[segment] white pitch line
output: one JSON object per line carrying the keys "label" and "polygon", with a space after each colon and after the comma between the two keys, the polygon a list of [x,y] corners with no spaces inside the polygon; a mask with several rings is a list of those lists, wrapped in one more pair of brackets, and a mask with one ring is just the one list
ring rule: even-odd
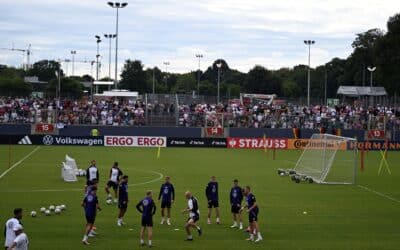
{"label": "white pitch line", "polygon": [[14,164],[9,168],[3,172],[0,176],[0,180],[2,178],[9,172],[20,164],[25,160],[28,158],[33,154],[39,149],[40,149],[40,146],[37,146],[37,147],[24,157],[20,160]]}
{"label": "white pitch line", "polygon": [[360,188],[373,193],[377,195],[390,200],[397,203],[400,203],[400,200],[398,200],[390,196],[377,191],[371,189],[362,185],[358,185],[359,188],[360,186]]}
{"label": "white pitch line", "polygon": [[[73,188],[69,189],[47,189],[29,190],[25,190],[5,191],[0,191],[0,193],[18,193],[22,192],[26,193],[39,192],[60,192],[79,191],[83,191],[83,188],[77,188],[71,189]],[[165,176],[161,173],[154,171],[136,170],[139,171],[144,172],[157,174],[159,176],[156,178],[146,182],[136,183],[131,184],[128,186],[137,186],[144,185],[159,181],[160,180]]]}

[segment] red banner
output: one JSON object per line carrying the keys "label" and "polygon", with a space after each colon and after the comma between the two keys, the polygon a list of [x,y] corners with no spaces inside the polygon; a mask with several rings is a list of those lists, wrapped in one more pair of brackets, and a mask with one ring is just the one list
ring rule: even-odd
{"label": "red banner", "polygon": [[234,148],[253,149],[287,149],[288,147],[288,139],[262,138],[228,138],[227,140],[227,144],[228,148]]}
{"label": "red banner", "polygon": [[385,131],[383,130],[369,130],[368,133],[368,138],[371,139],[384,139],[385,137]]}
{"label": "red banner", "polygon": [[55,128],[54,129],[54,125],[52,124],[51,124],[40,123],[35,125],[35,132],[38,133],[53,133]]}

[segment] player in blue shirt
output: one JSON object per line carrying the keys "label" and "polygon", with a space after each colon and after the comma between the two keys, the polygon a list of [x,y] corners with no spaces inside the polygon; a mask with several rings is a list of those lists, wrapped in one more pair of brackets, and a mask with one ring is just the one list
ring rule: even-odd
{"label": "player in blue shirt", "polygon": [[233,182],[233,187],[231,188],[230,195],[231,211],[233,215],[233,220],[234,222],[231,228],[236,228],[239,224],[239,229],[242,230],[243,228],[242,217],[240,211],[243,198],[242,189],[238,184],[238,180],[236,178]]}
{"label": "player in blue shirt", "polygon": [[85,234],[82,241],[83,244],[87,245],[91,244],[88,241],[88,236],[94,236],[94,234],[91,234],[92,229],[96,218],[97,210],[101,211],[96,194],[97,190],[97,187],[92,187],[90,193],[87,194],[84,199],[82,203],[82,207],[84,208],[86,220],[87,222],[85,232]]}
{"label": "player in blue shirt", "polygon": [[220,214],[218,198],[218,183],[215,176],[213,176],[212,175],[211,180],[206,187],[206,189],[205,191],[208,203],[208,216],[207,223],[210,224],[211,224],[211,215],[212,209],[214,206],[216,213],[216,223],[219,224],[220,224]]}
{"label": "player in blue shirt", "polygon": [[126,175],[124,175],[121,179],[118,189],[118,207],[120,211],[119,212],[117,223],[118,226],[122,226],[124,224],[123,221],[123,217],[125,214],[127,210],[128,202],[128,176]]}
{"label": "player in blue shirt", "polygon": [[250,237],[246,240],[253,241],[254,241],[254,236],[257,235],[257,240],[256,238],[255,242],[259,242],[263,239],[259,230],[258,219],[258,215],[259,211],[255,196],[251,193],[251,190],[249,186],[244,187],[244,194],[246,197],[246,205],[240,209],[243,210],[246,208],[249,215],[250,233]]}
{"label": "player in blue shirt", "polygon": [[148,244],[150,248],[151,246],[152,248],[152,238],[153,234],[152,232],[153,222],[153,218],[152,218],[156,211],[156,207],[154,202],[152,198],[152,191],[147,191],[146,196],[146,197],[139,202],[136,206],[137,210],[142,214],[142,218],[141,225],[142,225],[140,233],[140,243],[143,247],[144,243],[144,234],[147,227]]}
{"label": "player in blue shirt", "polygon": [[167,225],[171,225],[170,219],[171,211],[171,206],[175,199],[175,192],[173,184],[170,182],[170,178],[168,175],[165,180],[165,183],[161,185],[160,192],[158,198],[159,201],[161,198],[161,214],[162,218],[161,220],[161,224],[164,224],[165,220],[165,208],[167,208]]}

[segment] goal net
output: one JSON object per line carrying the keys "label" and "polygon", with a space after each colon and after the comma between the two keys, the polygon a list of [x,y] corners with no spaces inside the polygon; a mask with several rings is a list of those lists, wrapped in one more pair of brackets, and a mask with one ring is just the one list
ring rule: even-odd
{"label": "goal net", "polygon": [[356,140],[352,138],[341,137],[328,134],[313,134],[311,138],[307,142],[306,146],[296,164],[294,171],[299,175],[312,178],[314,182],[324,184],[354,184],[355,182],[357,162],[357,148],[352,149],[350,150],[347,144],[350,142],[355,142]]}

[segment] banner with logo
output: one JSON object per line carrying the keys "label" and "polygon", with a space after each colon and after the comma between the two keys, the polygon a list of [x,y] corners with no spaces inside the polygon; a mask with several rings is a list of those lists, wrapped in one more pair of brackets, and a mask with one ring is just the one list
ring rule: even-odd
{"label": "banner with logo", "polygon": [[336,150],[334,149],[343,150],[347,150],[347,146],[346,143],[340,143],[339,145],[337,140],[322,140],[316,139],[318,140],[304,139],[288,139],[288,149],[298,149],[302,150],[306,148],[308,146],[309,149],[325,149]]}
{"label": "banner with logo", "polygon": [[230,148],[251,149],[287,149],[288,147],[288,139],[265,138],[227,138],[227,147]]}
{"label": "banner with logo", "polygon": [[167,141],[167,147],[199,147],[218,148],[226,148],[227,146],[227,140],[224,138],[168,138]]}
{"label": "banner with logo", "polygon": [[123,147],[166,147],[167,145],[167,141],[166,137],[161,137],[141,136],[104,136],[104,146]]}
{"label": "banner with logo", "polygon": [[395,151],[399,151],[400,149],[400,142],[396,141],[365,141],[361,142],[348,142],[347,149],[352,150],[356,147],[360,150],[371,150],[373,151],[378,150],[382,150]]}
{"label": "banner with logo", "polygon": [[67,145],[88,146],[103,146],[104,142],[103,141],[103,137],[75,137],[69,136],[47,135],[18,135],[6,136],[2,135],[4,136],[0,136],[0,144],[7,144],[30,145],[44,145],[48,146],[57,145]]}

